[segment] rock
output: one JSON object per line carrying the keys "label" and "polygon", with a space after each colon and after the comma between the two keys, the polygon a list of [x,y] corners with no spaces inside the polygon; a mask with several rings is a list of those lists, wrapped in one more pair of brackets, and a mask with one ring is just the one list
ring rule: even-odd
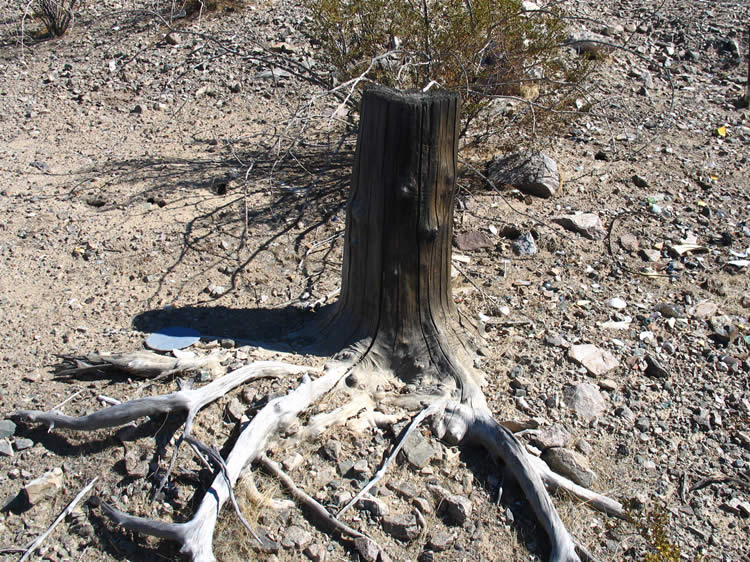
{"label": "rock", "polygon": [[336,462],[338,461],[341,454],[342,447],[340,442],[334,439],[330,439],[322,446],[322,451],[325,457],[329,460]]}
{"label": "rock", "polygon": [[649,186],[649,184],[648,180],[644,177],[637,174],[634,174],[631,179],[633,183],[636,187],[643,188],[645,188]]}
{"label": "rock", "polygon": [[552,334],[545,337],[545,343],[550,346],[558,348],[562,347],[567,348],[570,344],[562,335],[558,334]]}
{"label": "rock", "polygon": [[144,106],[140,104],[136,104],[130,113],[133,114],[139,115],[143,113],[144,111]]}
{"label": "rock", "polygon": [[128,475],[138,478],[145,478],[149,473],[149,464],[147,460],[141,458],[141,457],[135,449],[130,448],[126,452],[124,459],[125,469]]}
{"label": "rock", "polygon": [[704,320],[712,317],[716,315],[718,311],[718,305],[710,301],[702,301],[695,306],[694,313],[694,317],[698,319]]}
{"label": "rock", "polygon": [[576,449],[581,453],[585,455],[589,455],[593,453],[593,448],[587,441],[583,439],[578,439],[575,444]]}
{"label": "rock", "polygon": [[14,455],[13,448],[10,442],[6,439],[0,439],[0,456],[5,456],[10,457]]}
{"label": "rock", "polygon": [[543,451],[549,448],[558,447],[566,447],[571,439],[571,435],[561,424],[555,424],[544,430],[534,437],[533,443]]}
{"label": "rock", "polygon": [[364,561],[365,562],[377,562],[380,550],[377,544],[373,541],[366,537],[359,537],[354,540],[354,544],[356,549]]}
{"label": "rock", "polygon": [[389,508],[383,501],[369,494],[365,494],[357,503],[357,507],[362,510],[370,513],[374,518],[379,518],[389,514]]}
{"label": "rock", "polygon": [[599,348],[592,344],[578,344],[570,347],[568,354],[569,358],[585,367],[593,376],[600,376],[615,368],[620,364],[611,352]]}
{"label": "rock", "polygon": [[488,175],[491,181],[496,184],[507,184],[517,188],[522,192],[534,196],[547,198],[552,196],[560,187],[561,183],[557,163],[551,158],[541,153],[535,152],[518,152],[496,157],[488,166]]}
{"label": "rock", "polygon": [[312,541],[312,534],[301,527],[294,525],[292,525],[287,528],[281,541],[282,546],[286,548],[294,548],[298,550],[304,550]]}
{"label": "rock", "polygon": [[645,87],[650,90],[654,90],[655,86],[652,75],[647,69],[641,72],[640,77]]}
{"label": "rock", "polygon": [[566,44],[571,47],[579,54],[585,54],[591,56],[602,56],[610,52],[612,49],[606,37],[589,31],[583,30],[571,34]]}
{"label": "rock", "polygon": [[577,413],[585,419],[589,420],[601,416],[605,410],[606,406],[606,402],[598,389],[594,385],[587,383],[582,383],[574,386],[568,386],[564,389],[563,400],[566,406]]}
{"label": "rock", "polygon": [[480,231],[474,231],[461,234],[455,236],[455,243],[457,248],[462,251],[474,251],[480,249],[494,246],[494,243],[488,234]]}
{"label": "rock", "polygon": [[617,390],[618,386],[615,380],[609,379],[602,379],[597,381],[599,388],[605,391],[612,392]]}
{"label": "rock", "polygon": [[225,408],[225,413],[230,420],[234,422],[241,420],[245,413],[245,408],[237,397],[233,397],[227,404]]}
{"label": "rock", "polygon": [[227,288],[221,285],[216,284],[212,283],[206,288],[206,292],[213,298],[217,298],[223,296],[227,292]]}
{"label": "rock", "polygon": [[462,526],[470,519],[472,511],[472,502],[467,498],[460,495],[449,495],[444,500],[441,506],[445,510],[447,517],[449,523],[453,525]]}
{"label": "rock", "polygon": [[551,220],[566,229],[578,233],[587,238],[594,240],[599,240],[605,238],[606,232],[597,214],[590,213],[578,213],[578,214],[556,217]]}
{"label": "rock", "polygon": [[418,496],[419,493],[415,485],[411,483],[406,481],[394,483],[389,483],[388,487],[394,491],[395,493],[404,498],[410,500]]}
{"label": "rock", "polygon": [[16,438],[14,442],[15,447],[17,451],[22,451],[30,448],[34,446],[34,441],[30,439],[26,438]]}
{"label": "rock", "polygon": [[408,463],[414,467],[420,469],[426,466],[432,457],[438,452],[426,438],[422,434],[420,431],[413,431],[404,442],[404,445],[401,451]]}
{"label": "rock", "polygon": [[586,487],[591,487],[596,479],[596,475],[590,468],[588,460],[581,454],[569,449],[563,448],[550,448],[542,454],[542,458],[550,467],[554,471],[580,485]]}
{"label": "rock", "polygon": [[287,472],[290,472],[300,467],[304,462],[304,457],[299,453],[294,453],[286,458],[282,461],[282,465]]}
{"label": "rock", "polygon": [[63,489],[64,481],[64,476],[61,468],[54,468],[28,483],[23,490],[29,504],[34,505],[45,499],[54,497]]}
{"label": "rock", "polygon": [[175,46],[179,44],[180,42],[180,36],[178,33],[174,32],[169,32],[165,37],[165,41],[169,44]]}
{"label": "rock", "polygon": [[411,514],[405,515],[389,515],[382,518],[381,523],[383,530],[388,534],[399,540],[411,541],[417,538],[420,534],[420,529],[415,516]]}
{"label": "rock", "polygon": [[338,471],[341,476],[348,476],[354,465],[353,461],[349,459],[343,459],[337,463],[337,467]]}
{"label": "rock", "polygon": [[529,256],[537,254],[538,250],[531,232],[526,232],[512,242],[512,249],[515,254],[519,256]]}
{"label": "rock", "polygon": [[643,249],[639,252],[644,260],[650,262],[656,262],[660,260],[662,256],[661,252],[657,250],[653,249]]}
{"label": "rock", "polygon": [[[279,552],[280,548],[280,544],[269,537],[267,530],[262,527],[256,527],[256,533],[260,539],[260,545],[257,540],[252,542],[253,548],[267,554],[271,554],[272,555]],[[271,556],[269,559],[277,558],[275,556]]]}
{"label": "rock", "polygon": [[289,78],[293,75],[290,72],[282,69],[274,67],[272,70],[263,71],[255,75],[255,80],[275,80],[273,81]]}
{"label": "rock", "polygon": [[716,316],[711,318],[710,323],[713,330],[711,336],[716,342],[724,345],[728,345],[738,337],[739,333],[739,329],[728,316]]}
{"label": "rock", "polygon": [[614,414],[626,421],[628,425],[632,425],[636,418],[635,414],[630,408],[626,406],[618,407]]}
{"label": "rock", "polygon": [[686,316],[685,310],[684,306],[678,304],[666,303],[660,303],[655,306],[654,310],[660,313],[663,317],[668,318],[685,318]]}
{"label": "rock", "polygon": [[669,372],[662,366],[660,362],[655,359],[651,354],[646,354],[644,358],[646,365],[646,374],[652,377],[659,378],[669,378]]}
{"label": "rock", "polygon": [[16,425],[13,421],[9,420],[0,420],[0,439],[4,439],[10,437],[14,435],[16,430]]}
{"label": "rock", "polygon": [[350,471],[355,477],[360,478],[369,474],[370,472],[370,468],[368,463],[366,459],[359,459],[354,462]]}
{"label": "rock", "polygon": [[619,310],[626,309],[627,305],[626,301],[621,298],[617,297],[613,297],[606,302],[612,308]]}
{"label": "rock", "polygon": [[454,534],[446,531],[437,530],[432,532],[426,544],[427,548],[437,552],[441,552],[449,549],[452,545],[456,538]]}
{"label": "rock", "polygon": [[629,252],[637,252],[639,248],[639,242],[637,237],[631,233],[626,233],[621,235],[619,241],[622,248]]}
{"label": "rock", "polygon": [[304,549],[304,554],[313,562],[324,562],[328,560],[328,553],[325,546],[321,544],[315,543],[310,545]]}

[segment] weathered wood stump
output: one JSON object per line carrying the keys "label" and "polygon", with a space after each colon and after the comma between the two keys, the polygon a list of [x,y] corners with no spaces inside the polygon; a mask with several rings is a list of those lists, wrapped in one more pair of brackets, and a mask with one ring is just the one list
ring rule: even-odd
{"label": "weathered wood stump", "polygon": [[461,326],[451,293],[451,253],[458,132],[459,97],[452,92],[404,93],[380,87],[369,87],[363,95],[359,133],[347,213],[341,295],[329,321],[343,344],[351,344],[363,354],[366,368],[389,371],[404,381],[425,383],[455,380],[460,389],[466,380],[476,378],[469,366],[467,351],[477,344],[469,337],[475,334],[470,326]]}

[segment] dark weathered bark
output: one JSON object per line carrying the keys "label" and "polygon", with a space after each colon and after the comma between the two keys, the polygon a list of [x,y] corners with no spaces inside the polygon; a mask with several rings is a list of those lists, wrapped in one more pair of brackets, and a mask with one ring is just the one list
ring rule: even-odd
{"label": "dark weathered bark", "polygon": [[463,333],[451,294],[451,247],[458,133],[459,97],[451,92],[403,93],[380,87],[371,87],[363,95],[359,135],[347,215],[341,295],[333,317],[333,324],[346,341],[367,352],[365,358],[370,364],[393,372],[403,380],[455,379],[461,387],[467,375]]}

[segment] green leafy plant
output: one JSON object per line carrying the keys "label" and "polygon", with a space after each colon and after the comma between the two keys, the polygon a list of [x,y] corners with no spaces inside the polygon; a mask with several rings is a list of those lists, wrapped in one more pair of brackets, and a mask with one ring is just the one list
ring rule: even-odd
{"label": "green leafy plant", "polygon": [[74,20],[76,5],[79,4],[78,0],[34,0],[33,8],[35,16],[41,20],[50,35],[54,37],[60,37],[64,35]]}
{"label": "green leafy plant", "polygon": [[574,56],[562,47],[566,34],[563,16],[556,8],[524,10],[520,0],[305,0],[312,18],[311,39],[318,44],[326,62],[334,69],[336,81],[359,83],[369,81],[400,89],[422,89],[437,86],[461,92],[463,102],[464,132],[495,98],[509,98],[521,101],[535,129],[546,121],[559,121],[561,115],[575,113],[575,97],[579,93],[579,83],[593,61]]}
{"label": "green leafy plant", "polygon": [[680,562],[680,547],[671,542],[667,530],[669,519],[669,513],[663,503],[656,503],[651,509],[644,512],[637,511],[630,506],[628,510],[629,519],[646,543],[649,550],[644,556],[644,562]]}

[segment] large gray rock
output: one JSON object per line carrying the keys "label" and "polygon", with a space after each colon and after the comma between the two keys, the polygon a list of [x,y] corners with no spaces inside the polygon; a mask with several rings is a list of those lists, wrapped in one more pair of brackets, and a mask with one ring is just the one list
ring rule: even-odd
{"label": "large gray rock", "polygon": [[600,416],[604,413],[606,406],[606,402],[602,395],[596,386],[588,383],[582,383],[574,386],[569,386],[564,389],[563,396],[563,400],[568,407],[585,419],[590,420]]}
{"label": "large gray rock", "polygon": [[16,430],[16,425],[13,421],[9,420],[0,420],[0,439],[10,437],[14,435]]}
{"label": "large gray rock", "polygon": [[557,163],[551,158],[543,154],[535,152],[516,152],[508,155],[498,156],[489,164],[488,175],[491,181],[496,184],[508,184],[527,194],[539,197],[551,197],[561,186]]}
{"label": "large gray rock", "polygon": [[538,251],[533,236],[530,232],[526,232],[512,242],[512,249],[515,254],[519,256],[529,256],[537,254]]}
{"label": "large gray rock", "polygon": [[292,548],[300,550],[304,550],[307,546],[311,544],[313,539],[312,534],[301,527],[295,525],[291,525],[287,529],[282,539],[281,544],[286,548]]}
{"label": "large gray rock", "polygon": [[590,468],[588,460],[581,454],[566,448],[551,448],[542,453],[542,458],[550,467],[554,471],[580,485],[588,488],[593,484],[596,479],[596,475]]}

